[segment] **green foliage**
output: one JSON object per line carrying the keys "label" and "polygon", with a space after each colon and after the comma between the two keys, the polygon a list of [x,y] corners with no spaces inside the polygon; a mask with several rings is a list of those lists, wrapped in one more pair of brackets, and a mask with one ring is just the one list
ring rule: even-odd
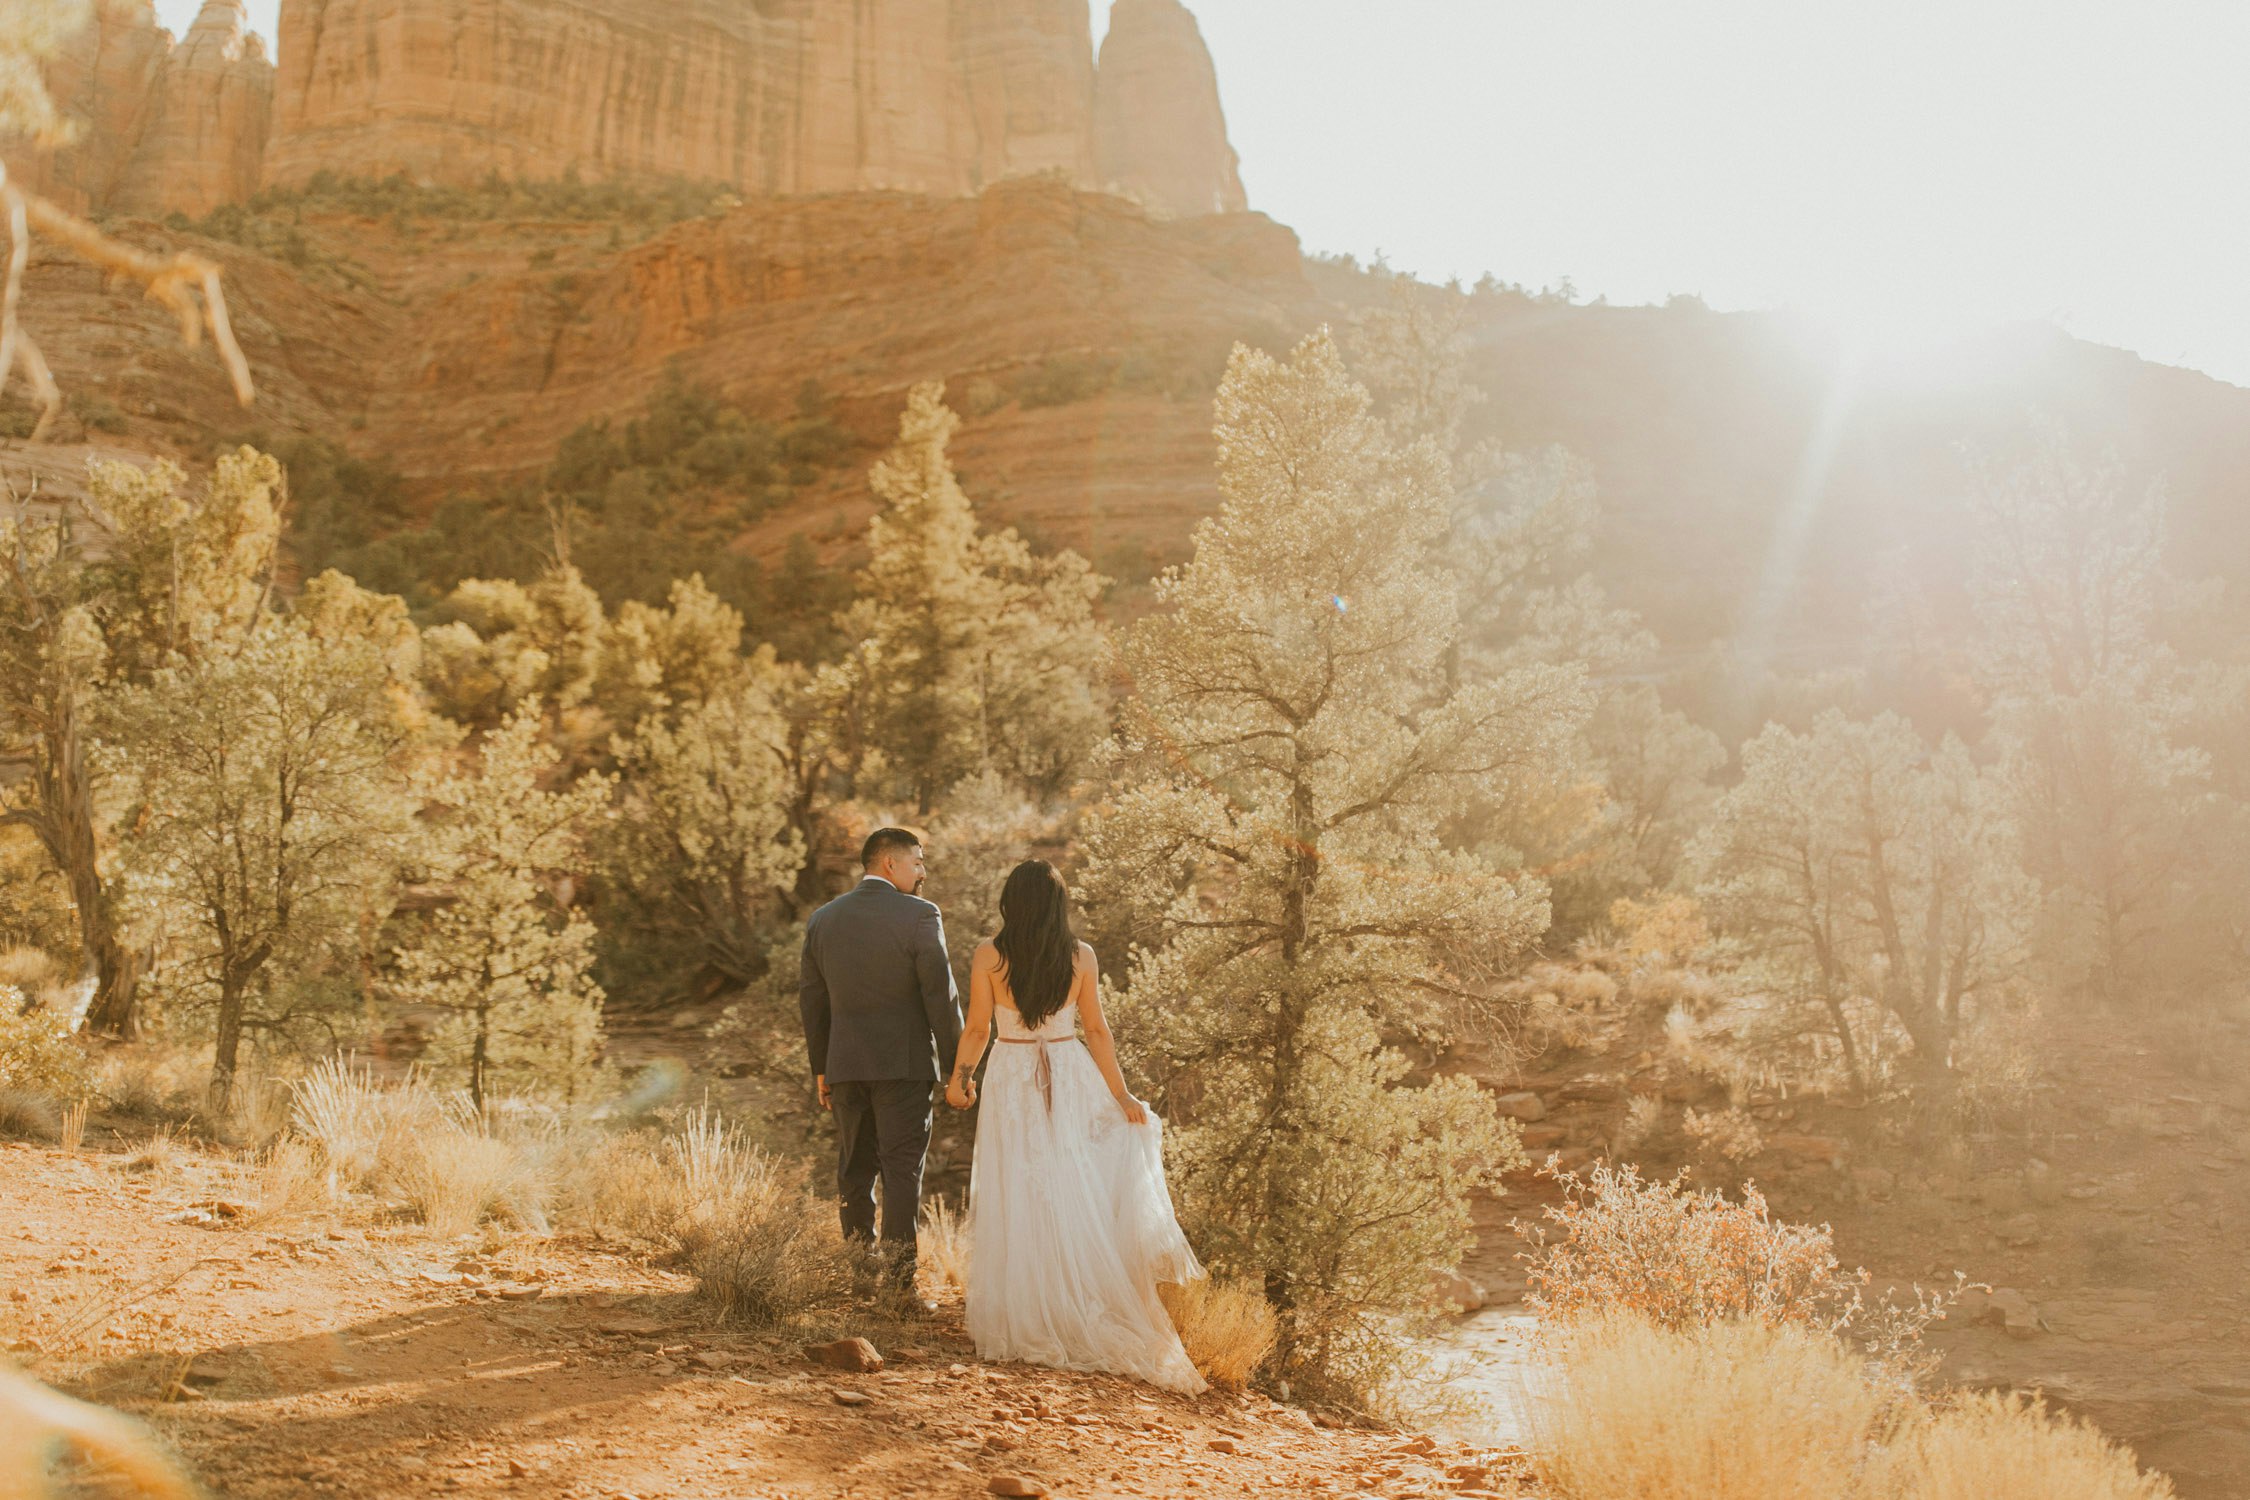
{"label": "green foliage", "polygon": [[677,976],[716,976],[740,986],[765,973],[770,928],[782,916],[806,854],[803,837],[791,824],[790,725],[776,697],[793,671],[763,650],[738,664],[729,679],[668,713],[650,713],[612,744],[626,790],[603,847],[607,902],[617,916],[612,928],[630,946],[669,953]]}
{"label": "green foliage", "polygon": [[25,996],[13,986],[0,985],[0,1090],[25,1090],[61,1100],[75,1100],[93,1091],[88,1056],[71,1035],[69,1020],[46,1007],[27,1007]]}
{"label": "green foliage", "polygon": [[943,387],[927,383],[911,392],[896,445],[874,467],[869,482],[885,506],[869,527],[870,560],[860,576],[859,599],[842,622],[866,685],[868,740],[883,753],[889,777],[927,816],[941,790],[984,768],[995,768],[1048,795],[1066,787],[1103,727],[1105,711],[1096,676],[1102,641],[1091,610],[1105,583],[1073,552],[1038,557],[1013,530],[982,534],[946,451],[959,420],[943,403]]}
{"label": "green foliage", "polygon": [[273,617],[254,627],[235,648],[159,668],[146,685],[118,690],[103,704],[101,761],[131,807],[117,851],[132,914],[145,942],[165,955],[151,982],[168,1006],[207,1021],[216,1045],[209,1093],[215,1110],[227,1107],[245,1034],[285,1038],[351,998],[363,932],[386,911],[413,826],[414,805],[399,763],[409,738],[395,720],[382,656],[367,642],[322,643],[298,622]]}
{"label": "green foliage", "polygon": [[1544,887],[1447,843],[1448,821],[1571,734],[1587,708],[1576,671],[1527,663],[1466,684],[1451,679],[1464,624],[1440,548],[1452,520],[1451,474],[1434,443],[1397,443],[1322,332],[1285,363],[1239,349],[1217,404],[1222,510],[1197,530],[1195,559],[1159,584],[1164,610],[1133,629],[1122,655],[1137,692],[1118,751],[1120,788],[1089,822],[1087,887],[1104,921],[1138,937],[1121,1027],[1173,1124],[1175,1185],[1200,1248],[1221,1273],[1257,1279],[1282,1313],[1277,1369],[1300,1395],[1362,1401],[1386,1364],[1392,1317],[1428,1307],[1430,1267],[1455,1262],[1471,1242],[1467,1196],[1491,1171],[1521,1159],[1514,1135],[1466,1078],[1413,1087],[1392,1037],[1442,1034],[1457,1005],[1487,1001],[1501,973],[1548,925]]}
{"label": "green foliage", "polygon": [[531,699],[486,736],[478,749],[476,773],[451,775],[432,790],[424,815],[418,874],[436,901],[406,919],[395,954],[394,992],[402,1001],[445,1009],[451,1016],[434,1036],[424,1061],[439,1080],[464,1087],[479,1112],[496,1093],[569,1102],[582,1099],[597,1077],[603,992],[592,980],[594,929],[556,897],[560,885],[585,868],[584,833],[607,813],[610,784],[591,774],[562,792],[544,789],[561,757],[542,737],[540,705]]}
{"label": "green foliage", "polygon": [[732,539],[825,470],[850,460],[855,444],[832,419],[825,396],[809,381],[790,420],[776,423],[753,419],[707,390],[674,377],[657,390],[639,414],[620,426],[604,419],[584,424],[567,436],[540,481],[487,495],[449,497],[419,526],[405,525],[396,479],[378,466],[354,465],[316,444],[302,450],[313,491],[304,501],[306,566],[335,565],[364,584],[426,608],[470,579],[531,581],[565,557],[606,606],[662,602],[679,574],[680,559],[694,558],[710,592],[750,618],[759,635],[796,660],[831,653],[836,639],[831,617],[848,596],[848,585],[798,538],[771,576],[755,559],[731,550]]}
{"label": "green foliage", "polygon": [[438,612],[446,619],[421,634],[423,683],[438,711],[466,725],[490,726],[525,702],[544,701],[566,708],[586,701],[594,689],[605,626],[601,602],[573,569],[565,568],[544,573],[527,587],[507,579],[469,579],[456,586]]}

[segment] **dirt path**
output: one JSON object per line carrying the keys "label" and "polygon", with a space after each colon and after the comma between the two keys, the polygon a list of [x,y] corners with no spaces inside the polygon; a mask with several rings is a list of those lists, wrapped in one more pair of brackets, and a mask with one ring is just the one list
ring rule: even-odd
{"label": "dirt path", "polygon": [[[958,1302],[925,1324],[820,1327],[765,1336],[712,1329],[681,1278],[591,1243],[519,1238],[441,1240],[418,1228],[319,1215],[265,1224],[234,1209],[246,1193],[233,1164],[186,1152],[136,1172],[123,1151],[66,1153],[20,1145],[0,1150],[0,1342],[39,1378],[143,1417],[217,1497],[418,1497],[439,1491],[584,1500],[985,1495],[995,1476],[1028,1476],[1062,1497],[1525,1494],[1512,1457],[1426,1436],[1317,1428],[1302,1414],[1257,1397],[1178,1398],[1125,1380],[978,1364],[960,1328]],[[887,1357],[881,1373],[853,1376],[811,1364],[800,1351],[807,1338],[868,1335]]]}

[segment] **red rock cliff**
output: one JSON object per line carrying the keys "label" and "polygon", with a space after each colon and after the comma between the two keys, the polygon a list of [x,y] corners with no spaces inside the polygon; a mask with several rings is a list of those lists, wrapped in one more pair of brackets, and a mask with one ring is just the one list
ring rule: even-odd
{"label": "red rock cliff", "polygon": [[319,171],[463,183],[496,172],[531,177],[641,173],[734,182],[753,194],[892,188],[956,196],[1008,176],[1055,169],[1082,181],[1091,178],[1093,69],[1088,17],[1082,0],[289,0],[282,8],[277,116],[266,168],[269,181],[294,184]]}
{"label": "red rock cliff", "polygon": [[248,32],[244,0],[207,0],[186,38],[176,44],[156,20],[152,0],[98,0],[91,20],[47,70],[50,93],[81,129],[77,140],[61,150],[9,158],[32,187],[73,210],[161,215],[176,210],[198,216],[220,203],[246,198],[257,188],[269,125],[273,72],[261,39]]}

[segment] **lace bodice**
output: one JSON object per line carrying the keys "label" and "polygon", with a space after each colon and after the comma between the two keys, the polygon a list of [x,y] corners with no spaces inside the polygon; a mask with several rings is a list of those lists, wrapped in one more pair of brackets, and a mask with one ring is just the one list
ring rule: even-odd
{"label": "lace bodice", "polygon": [[1050,1017],[1035,1031],[1025,1027],[1018,1012],[1009,1007],[995,1004],[994,1009],[996,1035],[1002,1039],[1029,1040],[1039,1036],[1051,1041],[1071,1039],[1075,1034],[1076,1004],[1074,1000],[1066,1003],[1062,1010]]}

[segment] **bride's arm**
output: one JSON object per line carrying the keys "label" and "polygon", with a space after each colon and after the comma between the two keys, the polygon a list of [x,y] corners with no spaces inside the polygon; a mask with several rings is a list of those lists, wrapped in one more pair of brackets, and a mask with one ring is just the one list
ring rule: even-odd
{"label": "bride's arm", "polygon": [[988,940],[972,953],[970,980],[970,1004],[946,1091],[947,1102],[955,1108],[965,1109],[975,1102],[974,1070],[981,1061],[990,1039],[995,1001],[993,979],[995,952]]}
{"label": "bride's arm", "polygon": [[1078,1004],[1087,1048],[1129,1123],[1139,1125],[1147,1122],[1146,1107],[1130,1093],[1117,1060],[1113,1038],[1101,1006],[1098,979],[1098,962],[1091,947],[1081,943]]}

